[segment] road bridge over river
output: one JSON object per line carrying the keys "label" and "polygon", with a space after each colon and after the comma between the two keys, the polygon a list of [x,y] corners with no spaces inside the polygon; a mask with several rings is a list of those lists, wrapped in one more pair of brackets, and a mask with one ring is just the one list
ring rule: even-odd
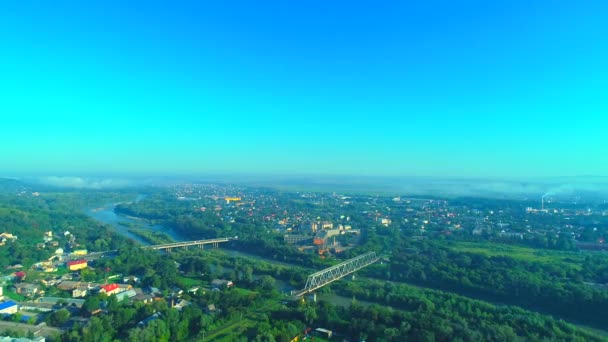
{"label": "road bridge over river", "polygon": [[214,247],[218,247],[220,243],[232,241],[238,239],[238,237],[234,237],[218,238],[214,239],[200,240],[186,241],[170,243],[154,245],[145,246],[141,247],[144,249],[163,250],[170,252],[174,248],[182,248],[186,247],[195,246],[203,249],[205,245],[211,245]]}
{"label": "road bridge over river", "polygon": [[[200,240],[185,241],[169,243],[153,245],[143,246],[140,248],[144,249],[159,250],[163,250],[167,252],[171,252],[175,248],[184,248],[192,246],[198,247],[202,249],[206,245],[211,245],[217,248],[219,244],[231,241],[238,240],[238,236],[230,237]],[[84,256],[73,256],[72,259],[95,259],[103,256],[108,254],[118,252],[115,250],[108,250],[110,251],[92,252]]]}

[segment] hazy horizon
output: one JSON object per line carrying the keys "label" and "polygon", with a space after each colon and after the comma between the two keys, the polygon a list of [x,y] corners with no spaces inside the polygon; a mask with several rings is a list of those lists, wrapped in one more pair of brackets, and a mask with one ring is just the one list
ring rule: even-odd
{"label": "hazy horizon", "polygon": [[422,177],[345,176],[325,175],[260,175],[244,174],[238,175],[219,174],[193,176],[173,175],[137,177],[131,176],[42,176],[0,177],[0,179],[13,179],[35,187],[40,186],[56,189],[105,190],[116,190],[151,186],[158,187],[188,183],[204,183],[231,184],[247,187],[265,187],[288,191],[335,192],[347,194],[368,193],[368,194],[412,196],[435,196],[440,198],[465,197],[532,199],[543,196],[549,196],[563,200],[577,198],[605,202],[608,198],[608,177],[561,177],[541,179],[458,178]]}

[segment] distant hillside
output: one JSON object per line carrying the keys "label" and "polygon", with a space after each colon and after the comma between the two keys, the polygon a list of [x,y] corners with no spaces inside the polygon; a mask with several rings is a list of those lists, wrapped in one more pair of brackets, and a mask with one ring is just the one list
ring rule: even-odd
{"label": "distant hillside", "polygon": [[18,180],[12,179],[0,178],[0,193],[16,193],[29,190],[29,187],[27,186],[22,182]]}

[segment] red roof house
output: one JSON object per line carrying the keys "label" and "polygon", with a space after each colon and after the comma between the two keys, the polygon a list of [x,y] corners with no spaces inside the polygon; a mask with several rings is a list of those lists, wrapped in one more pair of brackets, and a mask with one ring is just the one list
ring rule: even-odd
{"label": "red roof house", "polygon": [[112,283],[114,284],[110,284],[102,286],[100,292],[105,293],[108,295],[110,295],[115,294],[120,292],[120,288],[118,284]]}

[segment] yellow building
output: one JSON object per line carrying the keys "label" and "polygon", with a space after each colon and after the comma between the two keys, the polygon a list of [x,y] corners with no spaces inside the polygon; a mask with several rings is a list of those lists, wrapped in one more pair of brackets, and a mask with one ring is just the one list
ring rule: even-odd
{"label": "yellow building", "polygon": [[68,269],[71,271],[73,271],[83,269],[88,267],[87,261],[85,260],[78,260],[74,261],[71,261],[67,262]]}

